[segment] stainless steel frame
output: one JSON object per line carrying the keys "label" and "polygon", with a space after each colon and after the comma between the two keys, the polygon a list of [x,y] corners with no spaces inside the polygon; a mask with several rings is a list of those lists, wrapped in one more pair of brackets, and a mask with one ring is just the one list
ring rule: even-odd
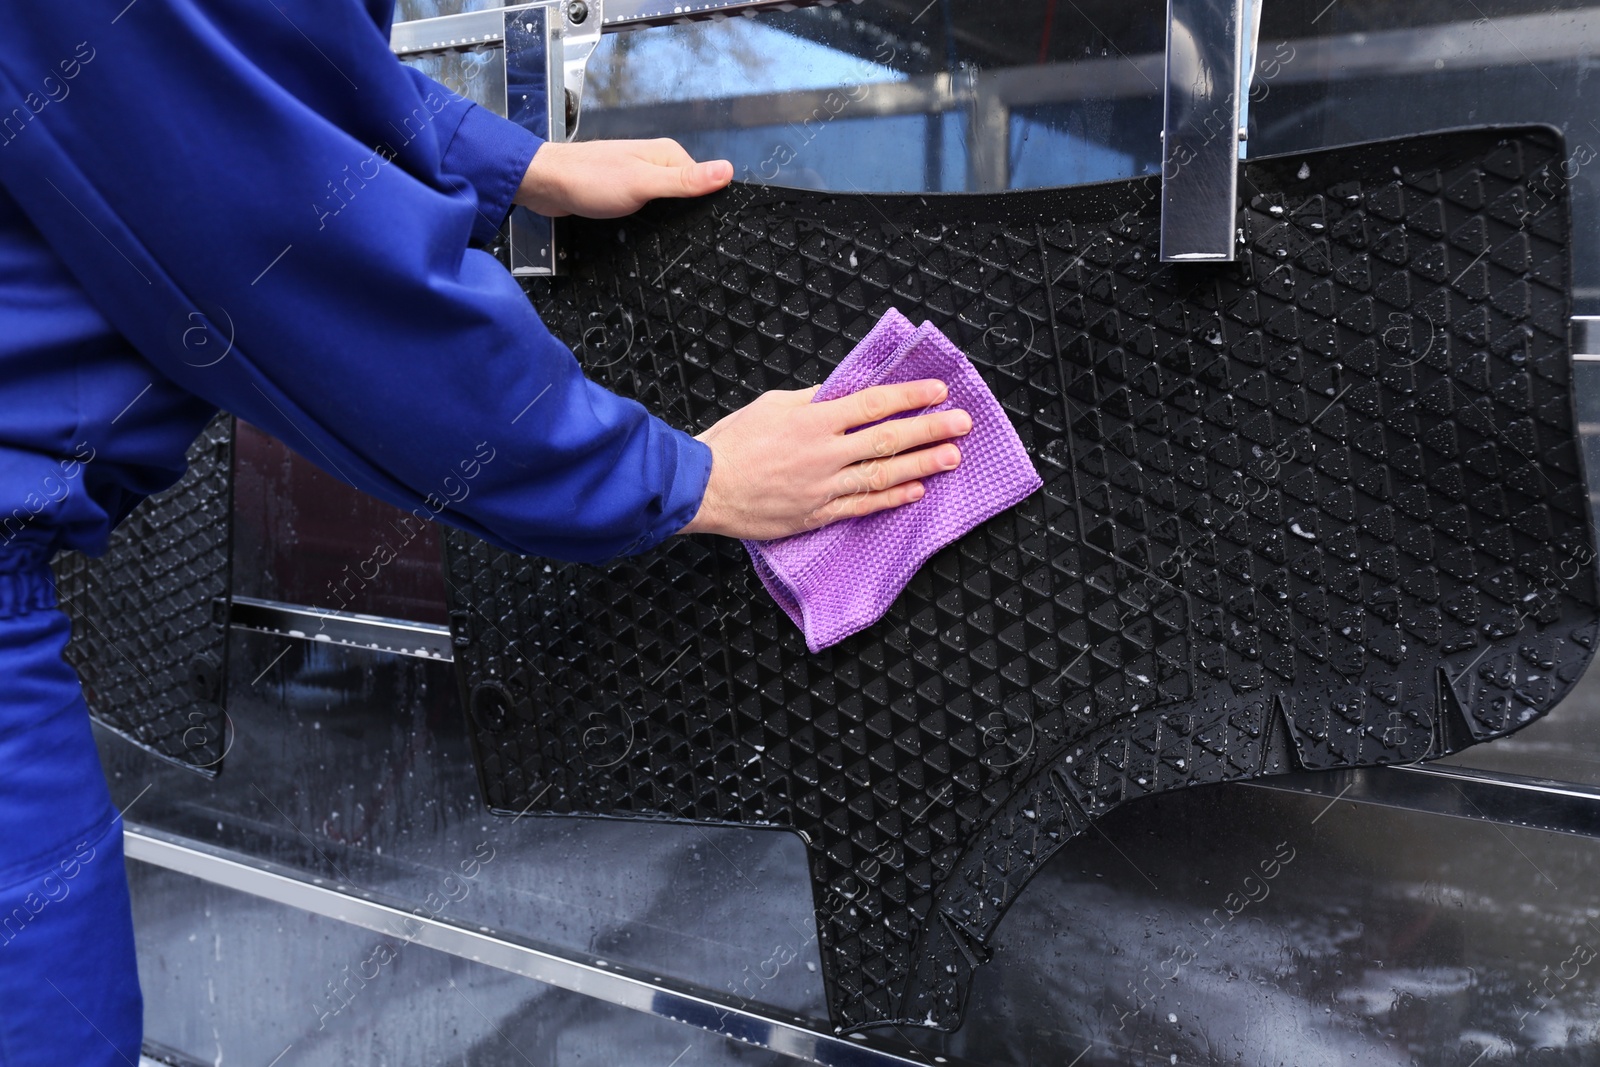
{"label": "stainless steel frame", "polygon": [[[581,959],[487,927],[474,927],[431,916],[345,884],[307,876],[290,869],[132,823],[125,825],[124,842],[127,858],[176,871],[211,883],[493,967],[553,986],[826,1067],[927,1067],[928,1056],[862,1035],[843,1037],[817,1031],[805,1017],[762,1014],[723,995],[674,984],[600,958]],[[952,1067],[977,1067],[942,1055],[934,1061]]]}
{"label": "stainless steel frame", "polygon": [[[739,15],[764,9],[787,9],[804,6],[832,6],[839,0],[598,0],[548,0],[548,5],[563,5],[565,22],[570,27],[598,26],[599,34],[688,21]],[[492,44],[500,40],[502,12],[514,9],[490,8],[433,18],[396,22],[391,29],[391,49],[400,55]],[[590,31],[564,31],[570,40]]]}
{"label": "stainless steel frame", "polygon": [[[569,140],[574,130],[585,65],[599,37],[599,15],[603,0],[592,0],[595,16],[589,14],[591,5],[563,0],[543,0],[539,2],[394,24],[391,34],[391,50],[403,57],[493,47],[502,70],[506,97],[494,102],[498,111],[546,140]],[[518,206],[511,211],[507,244],[509,269],[516,276],[546,276],[556,273],[557,256],[555,222]],[[526,84],[533,76],[544,88],[543,100],[530,105],[523,99],[512,100],[513,84]],[[566,93],[550,91],[557,86],[566,86]]]}
{"label": "stainless steel frame", "polygon": [[[1600,53],[1600,33],[1590,21],[1577,24],[1559,13],[1495,18],[1492,23],[1462,23],[1289,40],[1295,59],[1271,68],[1273,87],[1364,78],[1378,72],[1395,75],[1473,70],[1588,57]],[[869,85],[860,99],[851,103],[850,117],[861,119],[973,109],[975,113],[1008,119],[1014,110],[1091,96],[1101,99],[1149,97],[1161,83],[1166,59],[1160,52],[978,72],[961,79],[942,72]],[[605,113],[605,136],[657,136],[662,129],[742,128],[804,122],[821,105],[829,90],[758,94],[737,98],[716,109],[687,108],[680,103],[646,105]],[[969,191],[999,191],[1010,187],[1007,154],[984,149],[1007,135],[1004,120],[991,128],[974,124],[969,156],[979,159]],[[1261,57],[1254,76],[1262,78],[1270,58]]]}
{"label": "stainless steel frame", "polygon": [[[1169,0],[1166,56],[1161,58],[1165,99],[1162,141],[1162,259],[1170,261],[1231,261],[1234,257],[1233,207],[1237,185],[1236,161],[1247,154],[1249,95],[1255,71],[1261,8],[1257,0]],[[1548,15],[1504,18],[1482,28],[1485,40],[1463,47],[1460,32],[1426,28],[1359,36],[1359,41],[1321,38],[1297,44],[1296,54],[1304,57],[1287,75],[1286,83],[1357,73],[1379,67],[1390,72],[1521,61],[1574,55],[1572,37],[1556,34]],[[551,21],[552,72],[559,67],[567,100],[552,102],[550,130],[569,140],[575,133],[582,100],[585,67],[601,33],[782,6],[770,0],[705,0],[689,4],[658,0],[602,0],[573,3],[549,0],[533,7],[561,10]],[[994,140],[1005,134],[1010,107],[1027,102],[1053,77],[1036,69],[975,76],[959,87],[948,73],[924,77],[923,83],[899,94],[901,104],[920,98],[922,114],[970,106],[974,117],[969,154],[972,184],[981,189],[1005,188],[1007,155]],[[401,55],[501,43],[507,38],[501,21],[522,8],[507,8],[395,24],[390,44]],[[1139,57],[1133,64],[1111,60],[1070,64],[1076,76],[1102,65],[1111,78],[1099,87],[1100,96],[1115,96],[1120,82],[1136,96],[1154,58]],[[513,263],[514,274],[548,274],[541,261]],[[857,114],[909,113],[886,101],[891,110]],[[790,110],[803,94],[784,94]]]}
{"label": "stainless steel frame", "polygon": [[[574,138],[580,118],[587,64],[602,33],[749,12],[763,8],[804,6],[808,0],[698,0],[690,3],[667,0],[608,0],[565,0],[543,0],[539,2],[396,23],[391,30],[391,50],[403,57],[489,46],[499,49],[507,95],[498,110],[547,140],[567,141]],[[558,273],[561,256],[557,223],[519,206],[511,211],[507,245],[508,267],[515,276],[546,276]],[[530,109],[524,100],[512,100],[513,75],[541,70],[546,106]],[[836,0],[809,0],[830,7]]]}
{"label": "stainless steel frame", "polygon": [[1254,788],[1329,796],[1335,799],[1376,804],[1388,808],[1469,819],[1600,839],[1600,791],[1572,784],[1441,764],[1422,766],[1365,768],[1343,771],[1305,773],[1266,778],[1244,783]]}
{"label": "stainless steel frame", "polygon": [[299,640],[328,642],[337,645],[453,663],[453,647],[449,627],[361,614],[333,611],[236,595],[232,600],[228,619],[230,628],[271,634]]}

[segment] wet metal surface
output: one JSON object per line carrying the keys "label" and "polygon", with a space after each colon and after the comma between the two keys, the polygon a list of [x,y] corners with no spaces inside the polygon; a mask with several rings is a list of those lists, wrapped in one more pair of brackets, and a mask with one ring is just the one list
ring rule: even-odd
{"label": "wet metal surface", "polygon": [[[379,936],[372,954],[351,973],[345,969],[327,996],[315,1005],[319,1032],[408,948],[421,946],[480,963],[594,1000],[671,1021],[827,1067],[916,1067],[910,1050],[893,1051],[868,1036],[847,1038],[811,1028],[804,1017],[759,1010],[728,996],[664,981],[661,977],[600,957],[579,958],[484,925],[452,922],[429,912],[343,883],[311,879],[269,863],[131,824],[127,828],[127,857],[304,912],[366,929]],[[484,852],[463,866],[462,881],[475,878],[492,854]],[[951,1067],[972,1067],[951,1059]]]}

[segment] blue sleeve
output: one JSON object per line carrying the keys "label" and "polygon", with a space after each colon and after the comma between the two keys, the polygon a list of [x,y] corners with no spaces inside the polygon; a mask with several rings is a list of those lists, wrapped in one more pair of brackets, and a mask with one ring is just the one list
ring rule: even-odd
{"label": "blue sleeve", "polygon": [[511,202],[531,161],[544,139],[506,118],[463,97],[413,67],[405,67],[422,94],[439,93],[448,100],[436,121],[445,139],[441,163],[444,171],[460,178],[477,199],[477,216],[471,238],[481,244],[495,237],[511,208]]}
{"label": "blue sleeve", "polygon": [[[33,115],[0,145],[0,182],[24,209],[108,319],[157,370],[186,390],[261,426],[339,477],[402,508],[438,517],[518,552],[597,561],[652,547],[685,525],[698,510],[711,466],[707,447],[585,378],[570,351],[549,333],[510,274],[493,257],[467,247],[488,202],[498,203],[514,167],[503,129],[427,90],[388,50],[386,34],[357,0],[87,0],[83,3],[23,5],[9,15],[0,47],[0,99],[25,101]],[[204,360],[191,342],[196,321],[210,323]]]}

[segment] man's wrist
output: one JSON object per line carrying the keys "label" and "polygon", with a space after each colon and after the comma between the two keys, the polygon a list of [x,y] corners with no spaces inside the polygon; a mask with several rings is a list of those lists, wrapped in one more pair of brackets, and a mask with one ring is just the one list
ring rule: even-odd
{"label": "man's wrist", "polygon": [[[715,492],[713,482],[716,468],[715,453],[711,452],[711,466],[708,472],[705,487],[695,515],[687,524],[677,531],[679,535],[718,532],[717,514],[718,510],[715,501]],[[695,437],[701,444],[709,444],[701,438]]]}
{"label": "man's wrist", "polygon": [[560,153],[559,148],[552,149],[552,143],[547,141],[538,147],[528,165],[513,199],[513,203],[548,217],[558,217],[571,213],[558,206],[555,190],[555,172],[556,164],[551,157]]}

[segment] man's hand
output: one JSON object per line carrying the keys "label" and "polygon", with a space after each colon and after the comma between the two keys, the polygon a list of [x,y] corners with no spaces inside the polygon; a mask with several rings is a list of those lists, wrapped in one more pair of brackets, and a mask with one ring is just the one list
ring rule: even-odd
{"label": "man's hand", "polygon": [[541,215],[555,217],[578,215],[593,218],[614,218],[631,214],[658,197],[700,197],[725,187],[733,178],[733,165],[725,159],[698,163],[673,139],[567,142],[548,141],[537,150],[512,201]]}
{"label": "man's hand", "polygon": [[697,438],[712,447],[713,465],[700,512],[680,533],[711,533],[763,541],[913,502],[924,496],[921,479],[957,467],[961,451],[948,441],[971,431],[971,417],[960,409],[895,419],[852,434],[849,430],[945,401],[947,386],[935,379],[866,389],[838,400],[811,404],[816,389],[768,392],[721,420]]}

